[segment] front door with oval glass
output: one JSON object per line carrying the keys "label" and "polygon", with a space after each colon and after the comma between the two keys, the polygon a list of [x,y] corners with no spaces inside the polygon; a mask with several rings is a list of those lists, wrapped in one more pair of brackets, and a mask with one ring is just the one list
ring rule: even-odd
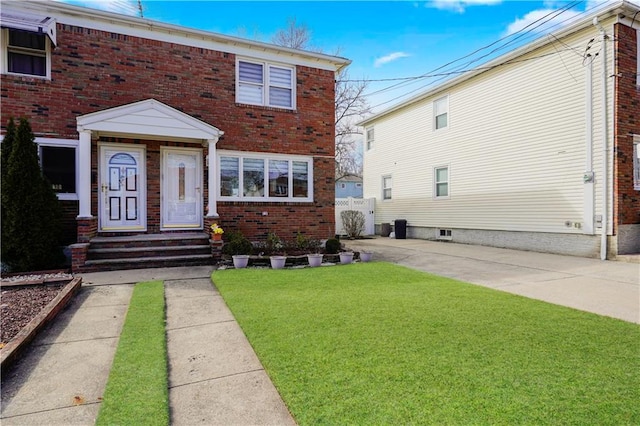
{"label": "front door with oval glass", "polygon": [[161,213],[161,228],[165,230],[186,229],[202,229],[203,218],[202,199],[202,150],[184,148],[180,149],[162,148],[161,201],[162,206]]}
{"label": "front door with oval glass", "polygon": [[115,231],[146,231],[146,194],[145,153],[144,148],[124,145],[100,145],[100,152],[101,165],[99,186],[100,230],[104,232]]}

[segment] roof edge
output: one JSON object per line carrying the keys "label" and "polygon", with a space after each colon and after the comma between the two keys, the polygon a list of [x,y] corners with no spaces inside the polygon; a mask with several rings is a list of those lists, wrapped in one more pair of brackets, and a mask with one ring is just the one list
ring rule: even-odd
{"label": "roof edge", "polygon": [[107,22],[113,22],[149,30],[160,29],[189,36],[196,36],[209,39],[223,44],[244,46],[244,47],[282,53],[287,53],[310,60],[320,61],[332,64],[337,72],[350,64],[351,60],[346,58],[327,54],[285,47],[259,41],[255,41],[238,37],[167,23],[146,18],[141,18],[82,6],[78,6],[51,0],[44,1],[40,0],[2,0],[3,8],[34,11],[41,13],[45,11],[61,13],[96,21],[101,20]]}

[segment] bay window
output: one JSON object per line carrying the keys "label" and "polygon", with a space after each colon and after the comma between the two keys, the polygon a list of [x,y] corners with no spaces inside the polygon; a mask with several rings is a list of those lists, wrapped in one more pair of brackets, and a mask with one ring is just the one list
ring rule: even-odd
{"label": "bay window", "polygon": [[281,155],[266,155],[254,153],[225,152],[219,150],[219,164],[220,200],[243,201],[291,201],[308,202],[313,200],[312,158]]}

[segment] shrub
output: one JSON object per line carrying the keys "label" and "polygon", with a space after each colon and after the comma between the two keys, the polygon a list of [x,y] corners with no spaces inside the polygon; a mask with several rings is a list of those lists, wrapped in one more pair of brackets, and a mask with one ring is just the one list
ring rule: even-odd
{"label": "shrub", "polygon": [[341,249],[341,244],[339,240],[334,238],[327,240],[325,246],[325,250],[327,254],[334,254],[338,253]]}
{"label": "shrub", "polygon": [[1,190],[2,224],[2,247],[1,251],[2,261],[13,272],[32,271],[59,268],[65,260],[60,243],[61,209],[56,195],[47,179],[42,174],[39,163],[37,149],[29,122],[25,119],[20,119],[17,129],[11,119],[7,127],[7,134],[2,145],[2,175]]}
{"label": "shrub", "polygon": [[223,254],[230,255],[248,255],[252,253],[253,249],[253,245],[241,232],[237,231],[233,231],[228,234],[228,242],[224,244],[222,251]]}
{"label": "shrub", "polygon": [[343,224],[343,226],[349,238],[354,238],[359,236],[364,231],[365,223],[365,217],[363,213],[359,211],[353,210],[347,210],[341,212],[341,217]]}

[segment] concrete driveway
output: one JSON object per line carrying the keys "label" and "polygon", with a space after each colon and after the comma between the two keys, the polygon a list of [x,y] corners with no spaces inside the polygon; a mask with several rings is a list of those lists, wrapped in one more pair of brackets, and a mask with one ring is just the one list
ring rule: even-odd
{"label": "concrete driveway", "polygon": [[640,324],[640,264],[616,261],[603,261],[596,259],[461,244],[413,239],[400,240],[381,237],[371,239],[355,240],[344,240],[346,247],[356,251],[367,249],[374,252],[373,260],[383,260],[420,270],[556,304]]}

